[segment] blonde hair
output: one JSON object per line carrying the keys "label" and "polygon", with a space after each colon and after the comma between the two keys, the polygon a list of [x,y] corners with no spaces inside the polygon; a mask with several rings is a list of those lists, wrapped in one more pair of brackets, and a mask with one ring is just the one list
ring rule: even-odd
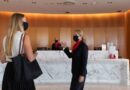
{"label": "blonde hair", "polygon": [[86,43],[86,39],[85,41],[83,34],[83,31],[79,29],[75,29],[77,30],[74,30],[81,38],[84,43]]}
{"label": "blonde hair", "polygon": [[11,56],[12,54],[12,47],[13,43],[12,45],[14,38],[14,34],[15,36],[16,31],[20,31],[24,32],[23,28],[22,19],[24,18],[24,14],[16,13],[14,13],[11,17],[11,19],[9,25],[8,32],[6,37],[5,46],[5,53],[7,56]]}
{"label": "blonde hair", "polygon": [[82,37],[83,37],[83,31],[79,30],[81,29],[76,29],[75,32]]}

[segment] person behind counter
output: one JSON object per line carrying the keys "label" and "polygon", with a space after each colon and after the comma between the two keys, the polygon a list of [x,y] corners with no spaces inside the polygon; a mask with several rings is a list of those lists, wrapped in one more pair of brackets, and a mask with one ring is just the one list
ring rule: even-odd
{"label": "person behind counter", "polygon": [[62,48],[61,44],[58,40],[54,40],[56,41],[52,44],[52,50],[62,50]]}

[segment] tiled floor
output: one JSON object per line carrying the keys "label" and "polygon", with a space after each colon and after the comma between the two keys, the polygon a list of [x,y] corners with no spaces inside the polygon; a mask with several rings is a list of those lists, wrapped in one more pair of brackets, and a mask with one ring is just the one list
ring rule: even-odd
{"label": "tiled floor", "polygon": [[[130,90],[130,85],[128,86],[123,85],[125,86],[122,85],[115,85],[101,84],[86,84],[84,90]],[[36,85],[36,90],[69,90],[69,84],[50,84],[48,85]],[[1,90],[1,87],[0,89]]]}
{"label": "tiled floor", "polygon": [[[116,85],[107,85],[99,84],[101,85],[95,84],[97,85],[91,84],[87,84],[86,83],[85,88],[84,90],[130,90],[130,86],[126,86]],[[36,86],[37,90],[69,90],[69,85],[65,84],[59,84],[55,85],[53,84],[51,85],[38,85]]]}

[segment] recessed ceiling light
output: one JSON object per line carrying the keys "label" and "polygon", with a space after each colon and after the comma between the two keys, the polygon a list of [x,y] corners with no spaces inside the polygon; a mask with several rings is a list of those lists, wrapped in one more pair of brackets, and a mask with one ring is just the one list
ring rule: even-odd
{"label": "recessed ceiling light", "polygon": [[122,10],[118,10],[115,12],[122,12]]}
{"label": "recessed ceiling light", "polygon": [[4,0],[4,2],[9,2],[9,0]]}
{"label": "recessed ceiling light", "polygon": [[58,2],[60,3],[55,3],[58,5],[62,5],[64,3]]}
{"label": "recessed ceiling light", "polygon": [[110,1],[108,2],[107,3],[107,4],[111,4],[114,3]]}
{"label": "recessed ceiling light", "polygon": [[35,1],[33,1],[32,4],[37,4],[37,2]]}
{"label": "recessed ceiling light", "polygon": [[67,11],[64,13],[68,14],[71,12]]}
{"label": "recessed ceiling light", "polygon": [[86,2],[82,3],[82,5],[88,5],[87,1],[86,3],[84,3]]}
{"label": "recessed ceiling light", "polygon": [[75,2],[71,2],[67,1],[62,3],[64,4],[62,5],[75,5]]}
{"label": "recessed ceiling light", "polygon": [[74,2],[70,2],[67,1],[63,2],[55,3],[58,5],[75,5],[75,3]]}

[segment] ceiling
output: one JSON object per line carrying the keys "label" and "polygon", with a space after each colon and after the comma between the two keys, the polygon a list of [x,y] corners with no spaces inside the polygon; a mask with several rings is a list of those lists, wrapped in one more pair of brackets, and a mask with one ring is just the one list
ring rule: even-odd
{"label": "ceiling", "polygon": [[122,12],[126,11],[130,9],[130,0],[0,0],[0,11],[6,11],[19,12],[36,13],[41,13],[58,14],[71,13],[75,14],[79,14],[96,13],[107,13],[118,12]]}

